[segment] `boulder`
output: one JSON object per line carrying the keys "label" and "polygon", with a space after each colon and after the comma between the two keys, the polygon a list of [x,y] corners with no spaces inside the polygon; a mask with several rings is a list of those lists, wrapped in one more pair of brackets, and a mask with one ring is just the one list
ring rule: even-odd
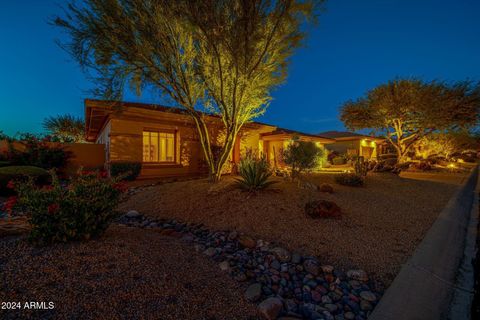
{"label": "boulder", "polygon": [[269,320],[276,320],[279,315],[283,307],[283,303],[282,302],[279,298],[271,297],[263,301],[258,305],[258,312],[262,319]]}
{"label": "boulder", "polygon": [[306,203],[305,208],[305,214],[309,217],[314,219],[323,218],[341,218],[342,213],[340,207],[335,203],[331,201],[325,200],[313,200],[315,201],[310,201]]}
{"label": "boulder", "polygon": [[329,193],[333,193],[334,191],[333,186],[327,183],[324,183],[320,185],[319,190],[321,192]]}

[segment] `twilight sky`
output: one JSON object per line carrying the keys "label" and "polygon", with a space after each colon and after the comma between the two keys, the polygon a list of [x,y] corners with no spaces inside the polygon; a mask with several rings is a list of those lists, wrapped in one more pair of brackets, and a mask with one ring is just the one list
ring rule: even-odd
{"label": "twilight sky", "polygon": [[[480,0],[330,0],[326,6],[326,11],[320,17],[320,23],[309,35],[305,47],[298,50],[292,61],[287,82],[273,94],[275,99],[264,116],[257,120],[296,130],[314,133],[327,130],[340,130],[344,127],[338,119],[338,110],[344,101],[358,97],[372,87],[398,76],[415,76],[427,79],[461,80],[465,79],[480,80]],[[68,113],[83,116],[83,99],[88,97],[87,90],[92,87],[74,61],[54,43],[54,39],[63,37],[58,29],[47,24],[48,17],[61,13],[62,0],[0,0],[0,129],[9,135],[19,132],[42,132],[42,119],[51,115]],[[156,103],[163,102],[150,94],[140,97],[127,93],[124,100]]]}

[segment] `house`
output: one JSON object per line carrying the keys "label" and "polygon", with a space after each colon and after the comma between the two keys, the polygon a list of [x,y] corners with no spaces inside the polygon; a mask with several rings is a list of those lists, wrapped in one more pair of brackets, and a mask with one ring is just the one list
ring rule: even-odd
{"label": "house", "polygon": [[376,159],[378,155],[382,154],[382,146],[385,140],[385,139],[351,132],[333,131],[320,132],[319,135],[335,140],[335,142],[327,145],[326,147],[328,150],[336,152],[340,154],[346,154],[350,156],[363,156],[367,160],[372,159]]}
{"label": "house", "polygon": [[[142,166],[140,177],[144,178],[153,177],[193,175],[207,172],[202,150],[196,127],[191,117],[182,109],[157,105],[126,102],[119,102],[85,99],[86,141],[104,145],[105,161],[106,169],[114,162],[140,162]],[[335,142],[335,140],[317,135],[308,134],[280,128],[275,126],[257,122],[253,122],[244,125],[239,134],[234,146],[227,169],[234,169],[240,158],[248,150],[265,154],[269,162],[274,166],[279,167],[283,165],[281,158],[282,151],[292,140],[293,136],[301,140],[315,142],[321,148],[326,144]],[[208,125],[212,145],[220,145],[222,139],[221,120],[218,116],[205,114],[205,120]]]}

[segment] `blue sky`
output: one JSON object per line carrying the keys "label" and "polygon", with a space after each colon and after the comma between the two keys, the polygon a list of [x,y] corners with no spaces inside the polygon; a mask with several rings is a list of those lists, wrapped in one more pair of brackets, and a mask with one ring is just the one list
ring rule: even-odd
{"label": "blue sky", "polygon": [[[326,4],[326,11],[320,16],[319,25],[312,30],[304,47],[299,50],[293,58],[287,82],[273,93],[274,99],[265,115],[258,120],[288,128],[313,133],[328,130],[340,130],[344,127],[338,119],[338,111],[343,102],[359,97],[369,89],[394,77],[415,76],[427,79],[461,80],[466,78],[480,81],[480,0],[332,0]],[[92,86],[75,62],[54,43],[54,39],[63,37],[58,29],[47,24],[48,18],[61,12],[60,7],[62,0],[0,0],[0,129],[9,134],[19,132],[42,132],[41,122],[47,116],[68,113],[83,116],[83,99],[88,97],[88,91]],[[126,99],[130,101],[158,102],[149,94],[139,98],[127,93]]]}

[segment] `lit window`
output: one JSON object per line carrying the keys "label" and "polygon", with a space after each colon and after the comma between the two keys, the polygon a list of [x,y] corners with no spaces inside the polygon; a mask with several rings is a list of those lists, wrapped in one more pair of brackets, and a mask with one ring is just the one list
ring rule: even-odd
{"label": "lit window", "polygon": [[162,132],[150,131],[143,131],[143,162],[175,162],[175,133]]}

